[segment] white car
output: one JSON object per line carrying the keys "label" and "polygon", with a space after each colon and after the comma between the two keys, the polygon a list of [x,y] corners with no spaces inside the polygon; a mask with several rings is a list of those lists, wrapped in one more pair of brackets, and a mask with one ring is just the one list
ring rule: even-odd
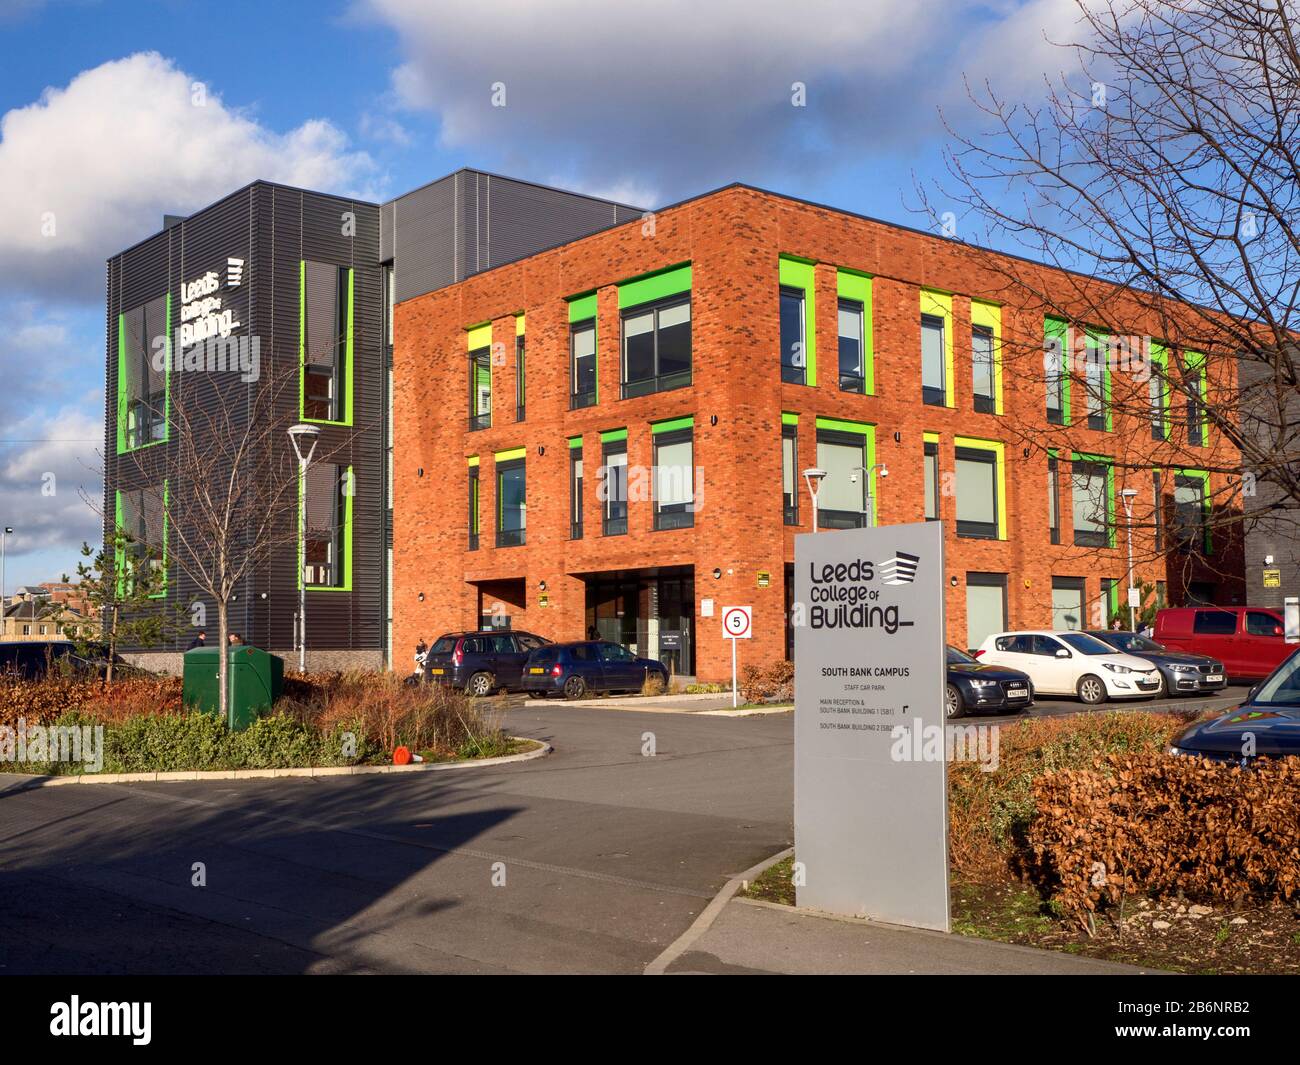
{"label": "white car", "polygon": [[1160,673],[1152,663],[1116,650],[1086,632],[1074,631],[1030,630],[989,635],[975,655],[980,662],[1018,669],[1030,675],[1036,695],[1058,694],[1075,695],[1086,704],[1098,704],[1110,699],[1153,697],[1160,691]]}

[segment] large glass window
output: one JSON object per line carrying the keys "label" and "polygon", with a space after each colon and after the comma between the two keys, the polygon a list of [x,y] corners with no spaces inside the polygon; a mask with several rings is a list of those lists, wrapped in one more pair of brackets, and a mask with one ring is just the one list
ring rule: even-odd
{"label": "large glass window", "polygon": [[686,429],[654,434],[654,528],[659,529],[687,528],[693,525],[694,507],[693,497],[694,474],[692,429]]}
{"label": "large glass window", "polygon": [[974,409],[979,412],[993,413],[995,409],[995,385],[994,332],[989,326],[975,325],[972,329],[972,356]]}
{"label": "large glass window", "polygon": [[579,409],[595,404],[597,387],[596,348],[596,327],[594,318],[571,325],[570,332],[571,391],[570,409]]}
{"label": "large glass window", "polygon": [[1044,345],[1044,368],[1047,420],[1054,424],[1064,424],[1064,411],[1068,385],[1068,370],[1066,356],[1068,329],[1064,322],[1048,318],[1045,322]]}
{"label": "large glass window", "polygon": [[498,517],[496,545],[500,547],[518,546],[525,544],[526,524],[526,481],[525,460],[513,459],[496,464],[497,486],[497,505]]}
{"label": "large glass window", "polygon": [[1052,593],[1053,627],[1058,630],[1079,630],[1084,628],[1086,620],[1084,603],[1085,583],[1083,578],[1065,577],[1054,577],[1052,581]]}
{"label": "large glass window", "polygon": [[1108,385],[1107,370],[1105,361],[1106,355],[1104,338],[1088,335],[1085,345],[1085,397],[1088,429],[1103,431],[1107,429],[1107,395]]}
{"label": "large glass window", "polygon": [[1204,442],[1204,410],[1201,398],[1204,386],[1204,371],[1197,364],[1189,364],[1188,388],[1186,399],[1187,438],[1190,446],[1201,446]]}
{"label": "large glass window", "polygon": [[840,299],[838,304],[839,384],[841,390],[859,393],[865,392],[864,335],[864,305],[857,300]]}
{"label": "large glass window", "polygon": [[864,474],[867,454],[865,437],[859,434],[830,430],[818,429],[817,434],[817,466],[827,472],[819,487],[817,503],[819,527],[827,529],[864,527],[866,523],[866,478]]}
{"label": "large glass window", "polygon": [[1071,482],[1074,541],[1076,546],[1109,546],[1109,520],[1110,508],[1108,467],[1102,463],[1079,460],[1072,463]]}
{"label": "large glass window", "polygon": [[942,406],[946,404],[945,355],[945,326],[944,319],[935,315],[921,314],[922,393],[925,404]]}
{"label": "large glass window", "polygon": [[581,446],[570,447],[570,539],[581,539],[583,535],[583,450]]}
{"label": "large glass window", "polygon": [[627,398],[688,386],[691,382],[692,360],[691,331],[691,304],[689,296],[677,296],[657,304],[635,308],[624,313],[622,319],[623,341],[623,364],[622,397]]}
{"label": "large glass window", "polygon": [[972,573],[966,573],[967,648],[979,648],[986,638],[1007,630],[1007,575],[1000,573]]}
{"label": "large glass window", "polygon": [[315,463],[308,467],[305,483],[306,528],[304,532],[305,548],[303,581],[306,585],[317,587],[341,587],[345,578],[343,559],[348,474],[345,468],[333,463]]}
{"label": "large glass window", "polygon": [[470,430],[488,429],[492,423],[491,413],[492,405],[492,382],[490,348],[484,347],[469,353],[470,416],[469,421]]}
{"label": "large glass window", "polygon": [[1184,550],[1198,550],[1204,545],[1206,536],[1205,505],[1205,483],[1201,477],[1180,474],[1174,476],[1173,541]]}
{"label": "large glass window", "polygon": [[955,453],[957,532],[959,536],[992,539],[998,536],[997,456],[995,451],[964,447],[957,447]]}
{"label": "large glass window", "polygon": [[805,298],[803,289],[781,286],[780,291],[780,329],[782,382],[805,384],[807,363],[806,346]]}
{"label": "large glass window", "polygon": [[475,550],[479,549],[480,527],[480,490],[479,466],[475,465],[468,468],[468,524],[469,550]]}
{"label": "large glass window", "polygon": [[1153,358],[1149,368],[1150,376],[1148,382],[1151,440],[1160,441],[1166,438],[1165,410],[1166,388],[1163,366]]}
{"label": "large glass window", "polygon": [[165,294],[123,314],[119,324],[120,368],[119,387],[122,424],[121,443],[124,449],[133,449],[166,439],[166,386],[169,343],[167,313],[168,301]]}
{"label": "large glass window", "polygon": [[526,410],[526,380],[525,339],[523,335],[518,335],[516,339],[516,349],[515,353],[516,367],[516,421],[524,421]]}
{"label": "large glass window", "polygon": [[[117,523],[120,533],[124,536],[125,568],[134,573],[143,565],[155,572],[163,570],[166,564],[166,531],[164,498],[167,490],[165,486],[160,492],[156,487],[119,491],[117,495]],[[160,588],[154,587],[155,594],[163,594]]]}
{"label": "large glass window", "polygon": [[940,484],[939,461],[939,450],[937,442],[930,441],[923,444],[924,462],[924,479],[925,521],[938,520],[940,516],[940,501],[939,494]]}
{"label": "large glass window", "polygon": [[785,525],[799,525],[798,507],[799,487],[797,425],[783,424],[782,429],[782,476],[783,498],[783,520]]}
{"label": "large glass window", "polygon": [[303,416],[314,420],[345,421],[350,413],[345,410],[346,349],[348,332],[349,269],[332,264],[308,261],[303,263]]}
{"label": "large glass window", "polygon": [[602,445],[603,459],[601,489],[603,508],[603,535],[622,535],[628,532],[628,496],[626,439],[606,442]]}

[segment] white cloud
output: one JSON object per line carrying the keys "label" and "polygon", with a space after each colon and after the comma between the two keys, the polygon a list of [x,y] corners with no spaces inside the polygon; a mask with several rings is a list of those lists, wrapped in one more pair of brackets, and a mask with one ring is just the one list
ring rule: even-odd
{"label": "white cloud", "polygon": [[345,192],[374,168],[365,152],[348,151],[347,137],[330,122],[315,118],[286,133],[273,132],[223,101],[212,86],[197,94],[194,79],[157,53],[140,53],[81,72],[65,87],[47,89],[36,103],[9,111],[0,120],[0,201],[6,205],[6,224],[0,228],[0,282],[57,297],[102,298],[104,259],[159,229],[163,213],[190,213],[256,178]]}
{"label": "white cloud", "polygon": [[[586,189],[633,185],[668,200],[732,180],[804,179],[885,155],[933,145],[938,133],[937,106],[960,104],[963,68],[974,81],[1010,75],[1018,87],[1042,59],[1040,20],[1073,0],[872,0],[808,0],[792,6],[744,0],[660,0],[649,13],[642,4],[593,5],[587,0],[556,0],[543,6],[524,0],[481,0],[473,5],[428,4],[425,0],[358,0],[360,12],[396,30],[404,58],[392,76],[392,91],[401,105],[437,114],[447,147],[489,146],[534,175],[540,157],[556,182]],[[807,107],[791,106],[794,82],[807,86]],[[493,83],[505,84],[506,107],[493,106]]]}

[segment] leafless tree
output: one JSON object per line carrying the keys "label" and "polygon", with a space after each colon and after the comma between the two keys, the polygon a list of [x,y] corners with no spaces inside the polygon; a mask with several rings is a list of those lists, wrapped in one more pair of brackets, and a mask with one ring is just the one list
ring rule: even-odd
{"label": "leafless tree", "polygon": [[[1065,73],[1047,79],[1037,101],[1008,101],[990,84],[969,88],[983,127],[979,132],[949,130],[948,178],[921,190],[922,209],[938,219],[956,206],[974,253],[995,243],[1026,250],[1026,260],[977,256],[1004,281],[1006,302],[1067,323],[1071,342],[1064,368],[1075,397],[1074,418],[1045,435],[1042,430],[1043,397],[1059,370],[1041,332],[1004,336],[1003,371],[1035,416],[1008,422],[1025,447],[1092,452],[1098,442],[1079,406],[1105,409],[1116,470],[1195,469],[1213,474],[1212,523],[1239,537],[1246,521],[1292,520],[1300,499],[1300,406],[1297,402],[1295,318],[1300,271],[1300,62],[1296,5],[1286,0],[1079,0],[1076,40],[1059,42]],[[1150,527],[1161,517],[1155,502],[1141,514]],[[1109,333],[1109,340],[1090,346],[1088,331]],[[1072,272],[1066,276],[1040,268],[1031,259]],[[1109,375],[1097,370],[1110,349]],[[1148,337],[1159,343],[1149,359]]]}

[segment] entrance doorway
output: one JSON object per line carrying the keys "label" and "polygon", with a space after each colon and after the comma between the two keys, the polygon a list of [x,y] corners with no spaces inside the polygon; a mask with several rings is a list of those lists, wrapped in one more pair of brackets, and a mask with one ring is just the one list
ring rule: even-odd
{"label": "entrance doorway", "polygon": [[635,570],[590,575],[586,579],[586,636],[590,639],[603,639],[618,643],[637,655],[661,661],[676,675],[694,676],[695,670],[693,628],[695,595],[693,567],[668,567],[651,570]]}

